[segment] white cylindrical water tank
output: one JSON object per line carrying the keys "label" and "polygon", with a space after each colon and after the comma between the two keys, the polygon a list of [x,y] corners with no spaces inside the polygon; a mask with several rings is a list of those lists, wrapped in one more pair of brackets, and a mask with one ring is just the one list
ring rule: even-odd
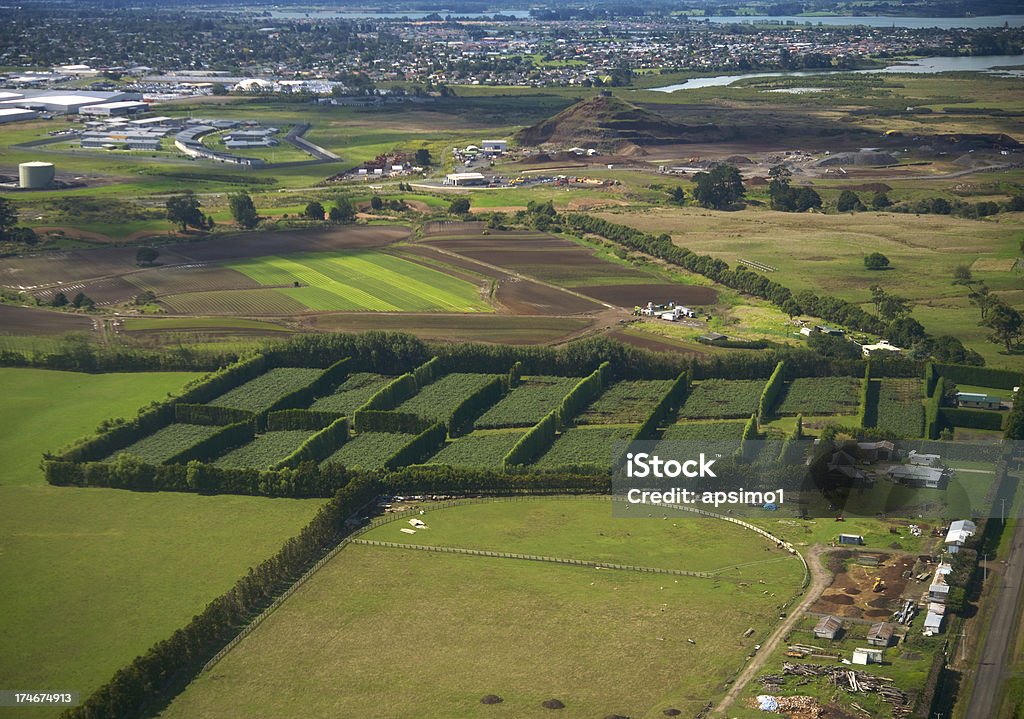
{"label": "white cylindrical water tank", "polygon": [[34,161],[19,164],[19,186],[23,189],[39,189],[47,187],[52,184],[55,178],[55,168],[54,163]]}

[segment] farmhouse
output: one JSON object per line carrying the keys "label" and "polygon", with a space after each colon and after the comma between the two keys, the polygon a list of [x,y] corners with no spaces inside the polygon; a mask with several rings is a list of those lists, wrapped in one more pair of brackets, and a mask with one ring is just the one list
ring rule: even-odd
{"label": "farmhouse", "polygon": [[842,621],[835,616],[827,615],[821,618],[815,626],[813,631],[816,638],[833,640],[842,634]]}
{"label": "farmhouse", "polygon": [[882,352],[902,352],[902,349],[891,344],[886,340],[879,340],[879,343],[873,344],[861,345],[862,352],[865,357],[870,357],[873,353]]}
{"label": "farmhouse", "polygon": [[977,526],[973,521],[967,520],[958,520],[951,523],[944,542],[947,550],[950,554],[955,554],[967,541],[971,537],[977,532]]}
{"label": "farmhouse", "polygon": [[936,467],[912,465],[895,465],[888,470],[888,474],[894,482],[912,487],[936,489],[944,489],[948,482],[950,471]]}
{"label": "farmhouse", "polygon": [[486,184],[486,179],[481,173],[473,172],[466,172],[462,173],[454,173],[446,175],[443,184],[449,186],[478,186]]}
{"label": "farmhouse", "polygon": [[890,646],[894,634],[893,629],[893,625],[886,622],[879,622],[871,626],[867,635],[867,643],[874,647],[881,647],[885,648]]}
{"label": "farmhouse", "polygon": [[1002,398],[990,395],[978,393],[958,392],[956,398],[958,407],[983,409],[990,410],[1000,410],[1002,403]]}
{"label": "farmhouse", "polygon": [[878,441],[874,442],[861,442],[857,443],[857,447],[865,461],[872,462],[880,460],[888,461],[892,459],[895,453],[895,444],[889,441]]}

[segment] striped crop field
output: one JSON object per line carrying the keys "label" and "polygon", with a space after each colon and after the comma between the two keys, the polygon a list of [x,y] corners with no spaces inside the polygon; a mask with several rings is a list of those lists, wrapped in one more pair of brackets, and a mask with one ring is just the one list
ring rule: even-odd
{"label": "striped crop field", "polygon": [[281,315],[302,313],[309,310],[306,306],[278,289],[249,289],[241,290],[205,291],[163,296],[159,298],[171,311],[184,314],[269,315]]}
{"label": "striped crop field", "polygon": [[357,251],[336,254],[310,253],[252,258],[227,265],[261,284],[280,287],[277,292],[314,311],[424,311],[475,312],[490,311],[490,307],[475,284],[422,265],[385,253],[373,251]]}

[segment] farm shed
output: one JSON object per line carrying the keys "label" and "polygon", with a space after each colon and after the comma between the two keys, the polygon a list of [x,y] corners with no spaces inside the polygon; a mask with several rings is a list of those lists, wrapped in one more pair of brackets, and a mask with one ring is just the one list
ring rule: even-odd
{"label": "farm shed", "polygon": [[924,632],[926,633],[937,634],[941,632],[945,615],[929,611],[926,616],[924,624]]}
{"label": "farm shed", "polygon": [[1002,403],[1002,398],[990,395],[978,393],[958,392],[956,398],[958,407],[994,410],[1000,410]]}
{"label": "farm shed", "polygon": [[840,533],[838,539],[840,544],[855,545],[864,545],[864,539],[862,535]]}
{"label": "farm shed", "polygon": [[701,336],[697,339],[703,343],[712,345],[721,344],[727,341],[729,336],[715,332],[712,332]]}
{"label": "farm shed", "polygon": [[885,622],[879,622],[871,626],[867,635],[867,640],[868,644],[874,647],[886,647],[890,646],[894,633],[892,624]]}
{"label": "farm shed", "polygon": [[898,465],[890,468],[888,474],[894,482],[912,487],[936,489],[944,489],[949,479],[947,471],[939,468],[933,467],[909,465]]}
{"label": "farm shed", "polygon": [[443,184],[449,186],[473,186],[486,184],[486,179],[481,173],[471,172],[466,172],[462,173],[454,173],[446,175]]}
{"label": "farm shed", "polygon": [[842,621],[833,615],[827,615],[822,617],[815,626],[813,631],[816,638],[834,640],[842,633]]}
{"label": "farm shed", "polygon": [[912,449],[908,454],[908,460],[910,464],[922,466],[936,466],[940,461],[942,456],[935,454],[931,454],[919,453]]}
{"label": "farm shed", "polygon": [[870,357],[873,353],[882,352],[902,352],[902,348],[897,347],[891,344],[886,340],[880,340],[877,344],[863,345],[861,347],[863,356]]}
{"label": "farm shed", "polygon": [[852,658],[852,663],[860,665],[875,664],[881,664],[883,655],[882,650],[869,648],[856,648],[853,653]]}
{"label": "farm shed", "polygon": [[971,537],[976,533],[977,527],[975,523],[969,520],[958,520],[951,523],[944,542],[947,550],[951,554],[955,554],[966,542]]}

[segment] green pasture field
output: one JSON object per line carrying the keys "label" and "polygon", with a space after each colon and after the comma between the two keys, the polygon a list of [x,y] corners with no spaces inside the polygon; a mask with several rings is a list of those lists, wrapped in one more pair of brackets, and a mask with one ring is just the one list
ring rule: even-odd
{"label": "green pasture field", "polygon": [[[0,676],[13,687],[61,687],[89,694],[116,671],[188,621],[214,597],[224,592],[251,566],[271,555],[314,516],[320,500],[289,500],[57,487],[46,485],[39,469],[40,455],[90,433],[102,419],[133,416],[139,407],[179,390],[195,373],[82,374],[41,370],[0,368],[0,383],[5,401],[0,446],[5,468],[0,477],[0,571],[5,589],[4,612],[0,613],[0,631],[6,639],[0,657]],[[60,708],[39,708],[32,716],[55,719]]]}
{"label": "green pasture field", "polygon": [[[401,521],[380,525],[361,536],[367,539],[425,545],[520,553],[571,559],[582,559],[639,566],[719,573],[728,577],[758,576],[762,578],[803,575],[799,561],[765,540],[755,541],[749,530],[720,520],[699,516],[663,519],[613,517],[610,497],[532,498],[519,501],[488,501],[435,509],[429,504],[421,505],[426,511],[422,518],[430,528],[411,537],[398,532]],[[791,561],[800,571],[786,569]]]}
{"label": "green pasture field", "polygon": [[[198,678],[162,715],[169,718],[209,715],[241,717],[263,712],[321,717],[344,715],[451,717],[543,717],[551,713],[539,705],[551,697],[566,703],[559,715],[581,718],[617,714],[639,717],[660,716],[664,708],[677,707],[691,716],[723,690],[723,682],[737,670],[759,637],[742,638],[747,627],[769,624],[799,587],[804,573],[800,562],[744,530],[715,521],[688,529],[672,528],[664,522],[613,519],[606,502],[551,500],[474,505],[426,512],[429,528],[410,538],[398,532],[400,520],[368,534],[427,541],[466,538],[472,545],[491,544],[498,551],[529,551],[558,557],[573,549],[579,558],[627,562],[634,556],[648,565],[706,565],[717,556],[726,564],[747,556],[760,563],[743,571],[766,582],[690,578],[355,545],[347,547],[209,673]],[[479,698],[494,693],[505,699],[500,705],[482,706]],[[450,631],[457,616],[460,632]]]}
{"label": "green pasture field", "polygon": [[124,323],[125,332],[170,331],[191,331],[206,332],[215,331],[236,332],[252,331],[262,333],[285,333],[289,332],[288,328],[273,323],[239,318],[182,318],[176,317],[158,318],[149,317],[145,318],[125,318]]}
{"label": "green pasture field", "polygon": [[497,431],[477,430],[448,444],[426,463],[456,467],[490,469],[500,469],[504,458],[524,434],[521,430],[503,430]]}
{"label": "green pasture field", "polygon": [[[1001,353],[999,346],[986,341],[990,332],[976,326],[980,319],[977,308],[968,301],[966,287],[953,284],[953,269],[961,264],[973,265],[980,260],[1003,261],[979,265],[973,276],[998,293],[1019,288],[1019,275],[1008,268],[1019,255],[1020,223],[1014,212],[981,221],[944,216],[870,212],[850,214],[785,213],[756,208],[726,213],[686,207],[648,209],[641,213],[622,210],[597,212],[605,219],[655,233],[670,232],[677,245],[723,259],[734,266],[740,258],[761,262],[777,268],[767,276],[796,291],[807,289],[860,303],[870,303],[870,286],[877,284],[890,293],[912,300],[914,316],[933,334],[953,334],[986,357],[992,365],[1019,365],[1019,361]],[[878,251],[890,258],[892,270],[874,271],[864,269],[863,256]],[[792,243],[792,237],[814,238],[811,242]]]}
{"label": "green pasture field", "polygon": [[[353,251],[342,254],[312,253],[284,256],[274,256],[227,263],[227,267],[237,270],[264,285],[286,286],[280,292],[312,310],[355,311],[437,311],[460,312],[488,311],[491,307],[480,297],[480,290],[472,283],[389,254],[369,251]],[[297,281],[301,287],[291,287]]]}
{"label": "green pasture field", "polygon": [[924,431],[925,411],[922,403],[923,395],[923,388],[920,380],[908,379],[883,379],[878,381],[877,418],[876,427],[911,437],[920,437]]}

